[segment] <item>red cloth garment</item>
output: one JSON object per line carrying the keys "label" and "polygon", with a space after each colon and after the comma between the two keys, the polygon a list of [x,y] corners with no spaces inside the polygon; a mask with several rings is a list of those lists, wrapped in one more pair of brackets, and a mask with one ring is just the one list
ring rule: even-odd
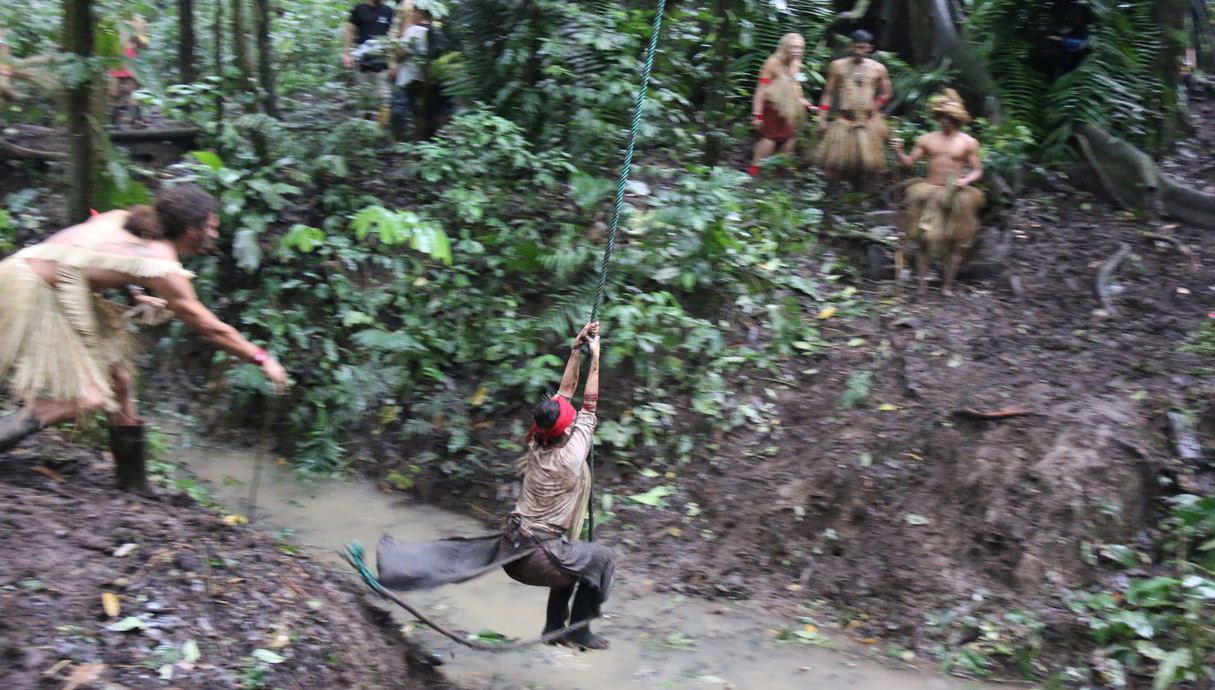
{"label": "red cloth garment", "polygon": [[564,396],[558,395],[551,398],[559,404],[560,411],[558,418],[554,424],[547,429],[541,429],[534,422],[526,438],[529,443],[534,437],[544,441],[556,438],[565,432],[576,416],[576,411],[570,402]]}
{"label": "red cloth garment", "polygon": [[775,140],[784,140],[794,137],[793,126],[778,111],[771,103],[765,102],[763,108],[762,125],[760,129],[760,137]]}
{"label": "red cloth garment", "polygon": [[[117,78],[131,78],[134,76],[125,65],[123,67],[110,71],[110,76]],[[137,57],[137,51],[134,45],[127,45],[123,51],[126,58],[133,60]]]}

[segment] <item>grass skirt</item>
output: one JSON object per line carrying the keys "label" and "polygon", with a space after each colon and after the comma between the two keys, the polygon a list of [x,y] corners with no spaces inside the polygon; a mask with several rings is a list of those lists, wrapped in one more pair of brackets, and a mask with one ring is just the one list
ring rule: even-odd
{"label": "grass skirt", "polygon": [[119,406],[111,382],[110,370],[113,365],[129,360],[135,348],[122,316],[126,308],[90,291],[87,279],[81,271],[61,266],[57,287],[52,287],[36,274],[23,259],[11,257],[0,262],[0,292],[4,297],[0,304],[0,376],[7,380],[10,393],[27,403],[44,398],[60,401],[96,402],[100,398],[106,411],[116,411]]}
{"label": "grass skirt", "polygon": [[824,135],[816,155],[816,162],[831,179],[857,179],[873,175],[886,169],[885,145],[889,129],[880,115],[871,118],[849,120],[842,118],[833,119]]}
{"label": "grass skirt", "polygon": [[985,203],[984,192],[973,187],[952,187],[930,184],[921,179],[915,178],[902,183],[904,190],[903,214],[901,229],[906,239],[924,245],[933,260],[941,261],[954,252],[964,251],[974,244],[979,226],[978,213]]}

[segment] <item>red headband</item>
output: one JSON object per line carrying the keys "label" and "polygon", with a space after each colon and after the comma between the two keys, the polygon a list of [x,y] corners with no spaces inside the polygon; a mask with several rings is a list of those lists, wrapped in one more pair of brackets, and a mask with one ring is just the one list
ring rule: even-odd
{"label": "red headband", "polygon": [[534,422],[527,436],[527,441],[530,442],[534,437],[542,441],[547,441],[559,437],[572,423],[576,415],[576,411],[570,402],[563,396],[558,395],[551,398],[559,404],[560,411],[557,419],[553,425],[546,429],[541,429]]}

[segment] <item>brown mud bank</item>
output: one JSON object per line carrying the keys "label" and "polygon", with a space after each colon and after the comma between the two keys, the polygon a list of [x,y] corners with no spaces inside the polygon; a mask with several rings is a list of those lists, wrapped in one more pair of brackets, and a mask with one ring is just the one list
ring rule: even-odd
{"label": "brown mud bank", "polygon": [[163,492],[151,499],[114,491],[112,465],[96,451],[72,446],[59,432],[48,431],[0,460],[0,684],[5,689],[82,687],[95,688],[449,688],[420,650],[403,638],[388,613],[368,604],[359,583],[276,542],[270,535],[228,521],[180,493]]}
{"label": "brown mud bank", "polygon": [[[996,661],[1017,654],[1041,663],[1038,673],[1082,661],[1094,644],[1086,626],[1065,604],[1069,592],[1109,588],[1128,575],[1108,557],[1107,544],[1156,554],[1165,495],[1210,492],[1215,480],[1208,464],[1178,459],[1165,418],[1168,411],[1197,412],[1215,393],[1215,359],[1181,351],[1215,304],[1215,237],[1199,229],[1157,224],[1115,211],[1091,196],[1063,188],[1034,191],[1011,211],[1007,240],[1011,245],[1002,274],[963,281],[958,296],[895,294],[889,281],[857,284],[857,299],[870,305],[862,318],[818,318],[822,304],[804,304],[805,319],[817,319],[830,347],[811,358],[787,361],[748,401],[760,420],[697,450],[688,462],[639,455],[624,463],[600,452],[596,491],[613,495],[608,521],[597,528],[596,538],[616,550],[621,572],[646,572],[657,588],[713,598],[761,600],[774,610],[811,608],[835,619],[859,640],[888,640],[930,657],[969,647]],[[427,499],[490,516],[510,510],[509,487],[481,483],[456,496],[439,475],[420,477],[414,490]],[[1103,309],[1097,275],[1124,243],[1130,248],[1103,288],[1117,315]],[[668,491],[657,508],[628,500],[661,485]],[[600,415],[614,414],[608,373]],[[683,409],[675,426],[695,427],[695,412]]]}
{"label": "brown mud bank", "polygon": [[[627,567],[658,568],[674,587],[710,596],[770,597],[786,601],[826,601],[860,637],[890,637],[922,653],[960,647],[983,631],[999,629],[998,643],[1059,660],[1092,645],[1088,631],[1063,603],[1067,592],[1101,587],[1127,575],[1104,556],[1103,546],[1118,543],[1154,555],[1163,495],[1212,490],[1211,467],[1177,458],[1164,413],[1201,410],[1215,389],[1215,359],[1181,352],[1215,301],[1215,240],[1207,232],[1175,226],[1160,228],[1110,210],[1088,196],[1063,191],[1038,193],[1018,207],[1011,226],[1013,247],[1004,275],[966,283],[960,295],[893,296],[888,284],[871,287],[872,318],[822,325],[835,344],[810,367],[794,362],[752,404],[766,419],[685,465],[668,465],[675,479],[604,478],[612,492],[631,493],[664,481],[672,485],[671,507],[694,501],[696,516],[632,507],[617,510],[618,521],[646,536],[623,548]],[[1095,290],[1100,268],[1126,242],[1131,252],[1108,283],[1117,318],[1104,310]],[[1164,232],[1178,239],[1193,255],[1181,255],[1174,244],[1147,235]]]}

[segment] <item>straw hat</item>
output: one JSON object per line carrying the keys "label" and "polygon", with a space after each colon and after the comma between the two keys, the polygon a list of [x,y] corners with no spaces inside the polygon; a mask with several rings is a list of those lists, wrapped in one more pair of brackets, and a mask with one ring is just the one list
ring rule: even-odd
{"label": "straw hat", "polygon": [[969,124],[973,119],[968,112],[962,99],[953,88],[944,88],[940,93],[928,99],[928,105],[931,117],[935,120],[945,115],[955,120],[961,125]]}

